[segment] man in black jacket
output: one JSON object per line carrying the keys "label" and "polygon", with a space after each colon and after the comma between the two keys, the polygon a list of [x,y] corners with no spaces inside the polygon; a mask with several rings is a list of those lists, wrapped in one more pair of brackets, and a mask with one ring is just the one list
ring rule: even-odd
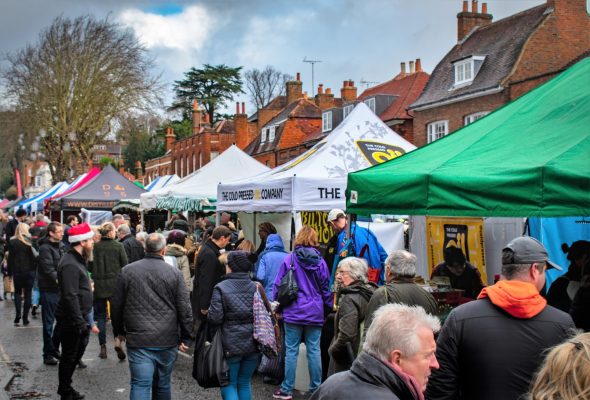
{"label": "man in black jacket", "polygon": [[88,276],[87,263],[92,255],[94,233],[88,224],[84,223],[70,228],[69,233],[70,251],[63,256],[58,266],[58,282],[60,293],[60,297],[55,315],[60,333],[60,341],[62,352],[59,367],[59,381],[58,392],[63,400],[79,400],[85,397],[73,389],[71,385],[73,372],[83,352],[91,328],[87,318],[93,306],[93,294],[90,280]]}
{"label": "man in black jacket", "polygon": [[113,295],[111,305],[111,315],[114,334],[121,340],[127,342],[128,357],[131,380],[131,389],[130,398],[135,399],[171,399],[171,373],[179,350],[184,352],[188,351],[188,345],[192,323],[192,316],[188,292],[181,273],[177,268],[172,268],[162,259],[166,249],[166,241],[160,233],[151,233],[146,240],[146,255],[144,259],[128,265],[121,270]]}
{"label": "man in black jacket", "polygon": [[65,245],[61,242],[64,232],[63,226],[57,222],[51,222],[47,227],[47,235],[39,241],[39,253],[37,273],[38,284],[40,293],[40,303],[42,308],[43,340],[43,363],[49,365],[57,365],[57,358],[60,339],[59,334],[59,330],[54,329],[55,313],[59,297],[58,276],[57,269],[60,261],[65,251]]}
{"label": "man in black jacket", "polygon": [[548,305],[546,301],[539,293],[545,283],[545,268],[557,267],[550,263],[546,250],[540,242],[530,237],[518,237],[510,242],[502,251],[502,281],[483,289],[477,300],[458,307],[451,312],[437,340],[437,356],[441,369],[432,374],[426,397],[433,400],[448,399],[515,400],[527,393],[533,375],[542,362],[545,350],[563,341],[574,327],[573,321],[569,315]]}
{"label": "man in black jacket", "polygon": [[232,231],[228,228],[224,226],[220,226],[214,229],[210,239],[203,244],[197,257],[195,272],[195,278],[193,284],[193,311],[196,320],[197,316],[202,320],[206,320],[209,307],[214,286],[221,281],[221,279],[225,273],[225,267],[219,262],[220,250],[225,248],[231,242]]}
{"label": "man in black jacket", "polygon": [[145,252],[143,245],[132,235],[129,226],[125,224],[121,224],[117,230],[118,234],[119,240],[123,245],[128,259],[128,263],[130,264],[136,261],[138,261],[144,258]]}
{"label": "man in black jacket", "polygon": [[426,387],[431,371],[439,368],[435,355],[436,345],[433,334],[440,329],[440,323],[437,318],[426,313],[421,307],[398,304],[388,304],[376,311],[373,322],[367,333],[363,350],[353,363],[349,371],[337,373],[328,378],[312,396],[311,400],[351,399],[390,400],[416,400],[423,399],[422,393]]}
{"label": "man in black jacket", "polygon": [[14,218],[8,222],[5,228],[5,236],[6,242],[10,242],[9,241],[15,234],[17,225],[25,220],[27,214],[26,210],[22,209],[18,209],[15,214]]}

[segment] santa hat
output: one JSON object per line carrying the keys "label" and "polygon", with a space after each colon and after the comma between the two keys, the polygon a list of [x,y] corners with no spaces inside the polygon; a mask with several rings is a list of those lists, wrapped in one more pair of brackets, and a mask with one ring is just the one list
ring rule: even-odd
{"label": "santa hat", "polygon": [[87,223],[83,223],[72,227],[68,231],[68,239],[70,243],[78,243],[82,241],[92,239],[95,234]]}

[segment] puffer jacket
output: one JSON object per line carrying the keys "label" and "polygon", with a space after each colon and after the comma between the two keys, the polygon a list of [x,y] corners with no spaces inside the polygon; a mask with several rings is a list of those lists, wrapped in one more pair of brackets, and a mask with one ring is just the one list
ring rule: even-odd
{"label": "puffer jacket", "polygon": [[7,262],[8,274],[12,276],[15,275],[28,275],[32,273],[34,274],[36,270],[36,258],[33,252],[32,245],[27,245],[15,237],[9,240],[9,253]]}
{"label": "puffer jacket", "polygon": [[166,246],[166,255],[169,256],[175,257],[177,261],[178,268],[181,272],[188,291],[192,291],[192,284],[190,271],[190,267],[188,258],[186,254],[186,249],[178,244],[172,244]]}
{"label": "puffer jacket", "polygon": [[273,295],[272,290],[275,279],[281,264],[288,253],[286,252],[280,235],[276,234],[270,234],[267,238],[265,250],[259,256],[256,269],[256,280],[262,283],[263,286],[268,298],[272,299]]}
{"label": "puffer jacket", "polygon": [[109,238],[102,238],[101,241],[95,244],[93,254],[93,261],[89,266],[89,270],[92,274],[92,278],[94,282],[94,299],[101,299],[110,298],[121,269],[128,263],[126,253],[122,244],[119,242]]}
{"label": "puffer jacket", "polygon": [[38,262],[37,275],[39,290],[45,292],[58,292],[57,273],[57,268],[62,257],[65,253],[65,246],[61,241],[53,242],[47,237],[40,239],[39,255]]}
{"label": "puffer jacket", "polygon": [[143,259],[145,255],[145,251],[143,245],[132,235],[130,234],[126,236],[121,240],[127,256],[128,263],[132,263],[139,260]]}
{"label": "puffer jacket", "polygon": [[228,273],[224,280],[218,284],[214,288],[208,315],[208,321],[214,325],[221,325],[224,351],[227,357],[247,355],[258,351],[257,346],[253,338],[253,299],[256,288],[256,284],[250,280],[248,273],[244,272]]}
{"label": "puffer jacket", "polygon": [[164,262],[163,258],[157,255],[147,254],[143,259],[128,265],[122,269],[111,299],[111,315],[114,335],[126,335],[127,347],[145,347],[164,348],[176,346],[181,342],[185,344],[189,344],[192,325],[192,316],[188,292],[185,285],[180,272]]}
{"label": "puffer jacket", "polygon": [[339,307],[334,320],[334,337],[328,351],[330,355],[329,375],[349,369],[358,353],[362,334],[361,325],[365,319],[366,312],[368,303],[376,288],[376,284],[370,283],[356,282],[347,287],[343,287],[339,292]]}
{"label": "puffer jacket", "polygon": [[297,298],[294,302],[283,308],[283,317],[285,322],[299,325],[324,326],[324,307],[331,309],[333,305],[333,296],[329,289],[329,283],[330,277],[328,269],[318,250],[312,247],[297,246],[290,256],[286,256],[280,267],[273,286],[273,298],[276,299],[281,280],[286,274],[289,268],[293,267],[294,275],[299,289]]}

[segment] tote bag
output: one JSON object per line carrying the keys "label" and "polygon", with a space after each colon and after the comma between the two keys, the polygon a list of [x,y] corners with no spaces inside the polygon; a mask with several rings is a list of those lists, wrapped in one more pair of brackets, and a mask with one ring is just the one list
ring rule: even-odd
{"label": "tote bag", "polygon": [[207,342],[208,330],[208,324],[204,323],[200,327],[195,345],[195,349],[193,367],[193,376],[201,387],[206,388],[222,387],[229,385],[229,369],[226,362],[223,349],[222,338],[222,330],[219,326],[211,342]]}

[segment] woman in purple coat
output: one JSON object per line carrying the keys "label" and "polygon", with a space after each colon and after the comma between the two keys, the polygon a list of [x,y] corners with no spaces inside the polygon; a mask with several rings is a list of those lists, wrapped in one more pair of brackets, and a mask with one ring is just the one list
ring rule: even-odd
{"label": "woman in purple coat", "polygon": [[303,226],[296,236],[293,253],[285,258],[280,267],[274,283],[273,292],[273,298],[277,298],[278,288],[283,277],[287,273],[288,269],[293,268],[294,275],[299,289],[297,299],[282,309],[285,326],[285,378],[280,387],[274,392],[273,397],[279,399],[292,399],[299,349],[302,337],[305,341],[310,379],[310,392],[314,392],[321,384],[322,372],[320,350],[320,339],[322,327],[324,320],[324,307],[333,308],[333,296],[329,289],[330,272],[318,249],[319,244],[316,231],[308,226]]}

